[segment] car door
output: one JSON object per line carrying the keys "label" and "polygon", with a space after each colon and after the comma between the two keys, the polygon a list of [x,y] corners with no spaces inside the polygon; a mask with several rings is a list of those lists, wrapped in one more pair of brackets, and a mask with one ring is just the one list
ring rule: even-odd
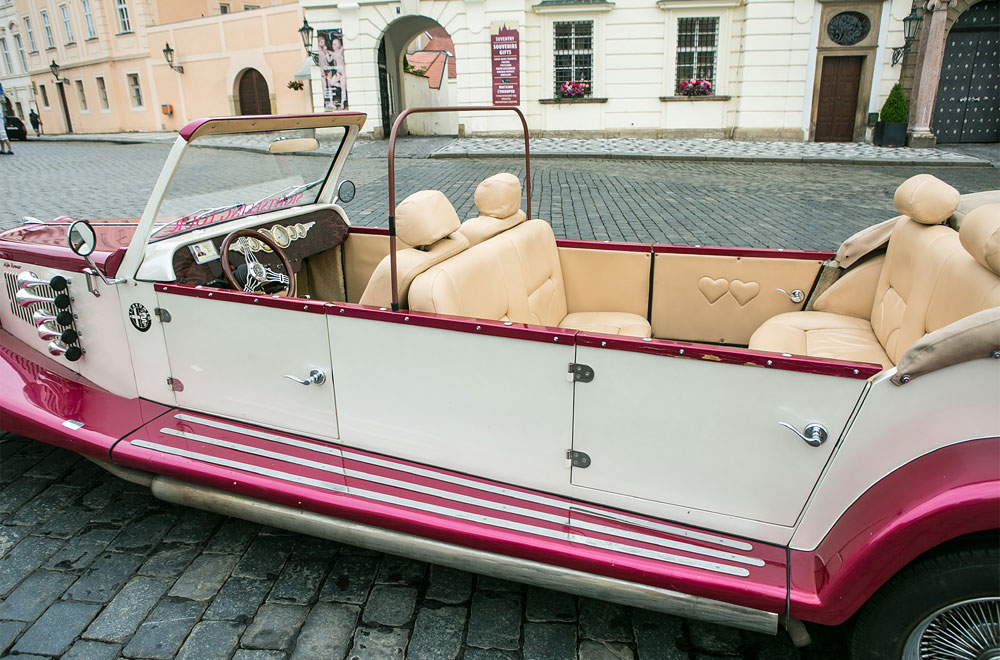
{"label": "car door", "polygon": [[[871,365],[830,364],[825,369],[814,361],[712,346],[608,337],[580,333],[577,337],[577,363],[591,367],[593,380],[575,384],[573,449],[577,454],[571,477],[574,486],[626,495],[645,500],[786,526],[793,525],[867,386]],[[829,437],[815,447],[797,434],[811,425],[822,425]]]}
{"label": "car door", "polygon": [[255,296],[215,289],[160,284],[155,287],[160,308],[166,311],[170,322],[162,323],[176,404],[181,407],[322,439],[339,438],[329,343],[323,302]]}

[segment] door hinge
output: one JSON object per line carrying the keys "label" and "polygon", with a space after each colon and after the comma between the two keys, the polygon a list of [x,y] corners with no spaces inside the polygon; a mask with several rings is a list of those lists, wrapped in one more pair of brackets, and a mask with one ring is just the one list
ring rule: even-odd
{"label": "door hinge", "polygon": [[571,450],[567,450],[567,460],[573,467],[586,468],[591,465],[591,459],[587,453]]}
{"label": "door hinge", "polygon": [[588,365],[580,363],[569,363],[569,367],[568,371],[571,382],[583,382],[585,383],[593,381],[595,373],[593,368]]}
{"label": "door hinge", "polygon": [[171,315],[167,309],[161,308],[154,308],[154,313],[159,319],[163,323],[169,323],[172,319]]}
{"label": "door hinge", "polygon": [[180,392],[184,390],[184,385],[178,378],[168,377],[166,380],[168,388],[169,389],[176,392]]}

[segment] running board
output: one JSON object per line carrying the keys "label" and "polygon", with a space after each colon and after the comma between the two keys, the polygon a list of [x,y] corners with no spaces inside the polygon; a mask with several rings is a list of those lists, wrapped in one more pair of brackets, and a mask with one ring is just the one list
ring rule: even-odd
{"label": "running board", "polygon": [[167,502],[210,511],[296,532],[498,578],[517,581],[587,597],[752,631],[773,634],[777,632],[778,614],[673,591],[515,557],[488,552],[340,519],[162,476],[152,478],[151,490],[154,496]]}

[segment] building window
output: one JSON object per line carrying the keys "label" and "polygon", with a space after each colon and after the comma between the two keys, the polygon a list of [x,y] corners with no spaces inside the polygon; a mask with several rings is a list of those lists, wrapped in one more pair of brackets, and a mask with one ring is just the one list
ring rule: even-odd
{"label": "building window", "polygon": [[143,101],[141,88],[138,74],[129,74],[127,75],[131,99],[133,107],[143,107]]}
{"label": "building window", "polygon": [[30,20],[29,16],[25,16],[23,19],[26,33],[30,50],[33,53],[37,51],[36,43],[35,42]]}
{"label": "building window", "polygon": [[6,39],[0,38],[0,54],[2,54],[3,59],[5,63],[8,76],[9,75],[13,75],[14,72]]}
{"label": "building window", "polygon": [[219,8],[220,6],[220,14],[229,14],[230,12],[230,5],[227,3],[220,3]]}
{"label": "building window", "polygon": [[700,17],[696,18],[678,18],[675,93],[680,94],[680,83],[693,79],[706,80],[711,83],[712,94],[715,93],[719,17]]}
{"label": "building window", "polygon": [[259,5],[245,4],[244,3],[243,9],[244,11],[248,11],[255,10],[259,9],[261,7]]}
{"label": "building window", "polygon": [[131,30],[128,13],[127,0],[116,0],[117,13],[119,26],[119,33],[126,33],[131,32]]}
{"label": "building window", "polygon": [[59,8],[63,23],[66,40],[66,45],[75,43],[71,25],[69,13],[67,5],[60,5]]}
{"label": "building window", "polygon": [[22,119],[23,121],[24,117],[22,104],[19,101],[15,101],[15,109],[18,117]]}
{"label": "building window", "polygon": [[90,4],[90,0],[81,0],[81,4],[87,32],[87,39],[96,39],[96,33]]}
{"label": "building window", "polygon": [[554,82],[555,92],[558,97],[560,85],[565,82],[587,83],[588,87],[584,95],[591,96],[593,91],[594,27],[593,21],[576,21],[572,22],[554,22]]}
{"label": "building window", "polygon": [[15,34],[13,37],[16,49],[17,49],[23,72],[27,74],[28,68],[28,63],[20,34]]}
{"label": "building window", "polygon": [[49,98],[48,100],[47,91],[45,85],[41,84],[39,87],[42,99],[43,107],[48,108],[50,107]]}
{"label": "building window", "polygon": [[51,49],[55,48],[51,26],[47,12],[43,10],[44,11],[39,11],[46,40],[46,48]]}
{"label": "building window", "polygon": [[99,99],[102,109],[106,110],[109,109],[109,103],[104,77],[96,77],[96,81],[99,94]]}
{"label": "building window", "polygon": [[75,80],[76,87],[80,100],[80,107],[82,112],[88,111],[88,107],[83,84],[82,80]]}

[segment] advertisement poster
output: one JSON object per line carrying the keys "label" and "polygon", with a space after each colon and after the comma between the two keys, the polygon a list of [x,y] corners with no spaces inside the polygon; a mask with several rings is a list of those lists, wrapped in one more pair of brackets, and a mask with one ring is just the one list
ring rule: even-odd
{"label": "advertisement poster", "polygon": [[519,66],[519,33],[516,26],[512,27],[503,22],[491,23],[491,49],[493,100],[493,105],[519,105],[520,101]]}
{"label": "advertisement poster", "polygon": [[330,30],[318,30],[317,35],[317,48],[321,73],[324,107],[325,111],[345,110],[348,108],[346,85],[346,77],[342,29],[332,29]]}

